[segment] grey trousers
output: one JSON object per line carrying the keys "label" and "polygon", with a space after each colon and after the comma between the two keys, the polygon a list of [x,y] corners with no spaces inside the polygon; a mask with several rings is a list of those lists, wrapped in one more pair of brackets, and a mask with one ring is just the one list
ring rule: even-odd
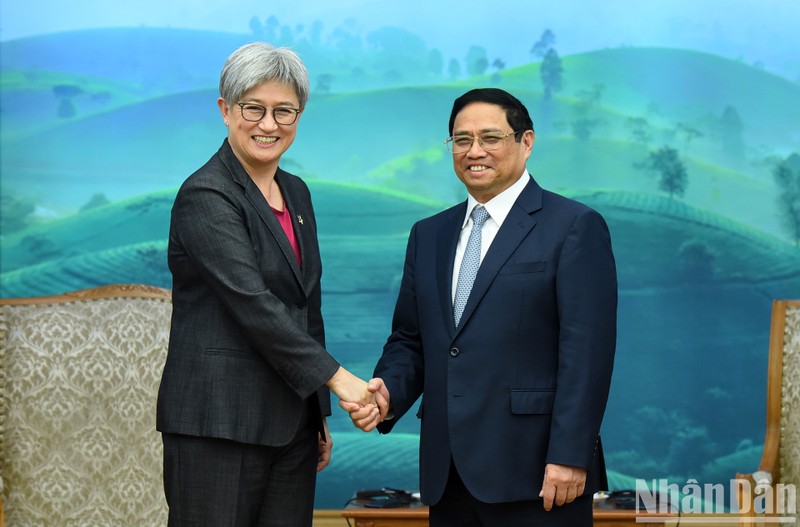
{"label": "grey trousers", "polygon": [[312,527],[318,449],[318,435],[314,426],[304,426],[291,443],[280,448],[245,444],[222,439],[195,437],[163,433],[165,494],[169,507],[169,527]]}

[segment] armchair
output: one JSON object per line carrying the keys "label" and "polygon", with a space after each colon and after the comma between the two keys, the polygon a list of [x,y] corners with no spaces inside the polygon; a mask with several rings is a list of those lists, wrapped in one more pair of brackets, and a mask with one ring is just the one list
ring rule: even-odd
{"label": "armchair", "polygon": [[[758,505],[766,505],[771,514],[773,523],[780,516],[797,516],[796,512],[784,510],[783,505],[797,499],[796,488],[800,487],[800,300],[777,300],[773,302],[767,378],[767,414],[765,442],[761,460],[757,471],[751,474],[737,474],[737,479],[745,480],[747,484],[739,487],[739,506],[744,514],[753,518],[750,525],[761,525],[760,520],[770,521],[767,515],[759,514]],[[769,492],[764,495],[760,491],[767,488]],[[795,495],[787,497],[787,492]],[[799,521],[790,525],[800,525]],[[752,493],[745,490],[753,489]]]}
{"label": "armchair", "polygon": [[113,285],[47,297],[0,300],[0,476],[3,482],[2,498],[5,508],[0,515],[11,526],[165,525],[167,508],[163,496],[161,439],[155,428],[156,393],[166,355],[171,313],[170,291],[142,285]]}

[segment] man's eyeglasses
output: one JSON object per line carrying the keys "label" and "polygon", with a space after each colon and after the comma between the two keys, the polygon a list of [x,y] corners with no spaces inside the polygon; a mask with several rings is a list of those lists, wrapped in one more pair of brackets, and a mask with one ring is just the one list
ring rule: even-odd
{"label": "man's eyeglasses", "polygon": [[246,121],[255,122],[261,121],[269,109],[272,113],[272,116],[276,123],[283,125],[290,125],[295,123],[302,110],[297,108],[285,107],[267,108],[261,105],[252,103],[244,103],[237,103],[241,110],[242,116]]}
{"label": "man's eyeglasses", "polygon": [[480,147],[486,151],[491,151],[499,149],[507,142],[507,138],[518,133],[516,130],[506,134],[496,133],[487,133],[481,134],[476,137],[468,135],[458,135],[449,137],[444,142],[450,152],[454,154],[465,153],[471,149],[474,141],[477,140]]}

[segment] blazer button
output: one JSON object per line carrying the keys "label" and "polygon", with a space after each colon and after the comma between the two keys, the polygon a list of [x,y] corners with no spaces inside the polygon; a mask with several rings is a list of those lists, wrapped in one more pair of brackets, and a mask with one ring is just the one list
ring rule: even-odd
{"label": "blazer button", "polygon": [[455,348],[451,348],[449,351],[450,356],[455,357],[456,357],[459,355],[460,351],[459,349],[454,347]]}

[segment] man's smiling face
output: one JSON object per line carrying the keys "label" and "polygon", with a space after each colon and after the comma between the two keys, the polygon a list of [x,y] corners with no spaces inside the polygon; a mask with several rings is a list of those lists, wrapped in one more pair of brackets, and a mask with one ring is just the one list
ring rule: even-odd
{"label": "man's smiling face", "polygon": [[[496,196],[516,182],[524,170],[534,142],[534,134],[532,130],[523,131],[520,142],[514,141],[519,135],[510,135],[506,137],[502,146],[495,150],[485,151],[476,139],[472,144],[468,152],[453,154],[453,165],[457,176],[466,186],[470,194],[483,204]],[[502,107],[492,104],[480,102],[467,104],[456,116],[453,125],[452,136],[476,136],[488,133],[503,135],[514,132],[508,122],[505,111]]]}

